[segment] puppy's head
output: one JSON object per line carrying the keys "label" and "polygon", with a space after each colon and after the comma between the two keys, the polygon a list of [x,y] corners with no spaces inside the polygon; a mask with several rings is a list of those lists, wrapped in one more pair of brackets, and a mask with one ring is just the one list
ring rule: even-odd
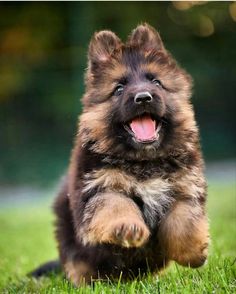
{"label": "puppy's head", "polygon": [[176,148],[180,149],[189,144],[192,135],[197,132],[191,106],[189,100],[191,93],[191,78],[185,71],[180,68],[165,48],[159,35],[153,28],[145,24],[137,27],[130,36],[126,44],[122,43],[114,33],[109,31],[102,31],[95,34],[90,43],[88,57],[88,67],[86,75],[86,93],[83,98],[84,110],[80,122],[80,134],[82,138],[83,144],[88,144],[95,152],[114,155],[137,160],[154,158],[166,152],[171,152]]}

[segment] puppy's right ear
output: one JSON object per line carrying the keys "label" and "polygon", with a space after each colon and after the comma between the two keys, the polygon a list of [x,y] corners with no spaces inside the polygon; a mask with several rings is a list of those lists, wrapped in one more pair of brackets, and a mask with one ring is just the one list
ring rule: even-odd
{"label": "puppy's right ear", "polygon": [[92,38],[89,46],[89,50],[88,54],[89,64],[92,70],[93,69],[98,68],[100,64],[103,64],[110,60],[110,59],[114,53],[118,51],[122,44],[122,43],[118,37],[113,32],[106,30],[93,34],[95,35]]}
{"label": "puppy's right ear", "polygon": [[146,24],[140,25],[135,29],[133,31],[131,35],[128,40],[128,44],[132,46],[138,47],[141,50],[145,51],[149,51],[153,49],[160,50],[165,50],[164,47],[163,43],[160,36],[156,30],[152,27],[149,25],[145,23]]}

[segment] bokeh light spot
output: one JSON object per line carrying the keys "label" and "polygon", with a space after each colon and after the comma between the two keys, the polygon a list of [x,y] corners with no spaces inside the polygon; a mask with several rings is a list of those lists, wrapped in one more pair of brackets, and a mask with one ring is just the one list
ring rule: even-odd
{"label": "bokeh light spot", "polygon": [[236,2],[233,3],[229,5],[229,11],[230,15],[234,22],[235,20],[236,22]]}
{"label": "bokeh light spot", "polygon": [[214,33],[214,24],[212,20],[207,16],[203,15],[202,14],[199,18],[198,24],[194,31],[195,31],[195,34],[201,37],[208,37]]}
{"label": "bokeh light spot", "polygon": [[174,7],[178,10],[187,10],[192,7],[192,2],[190,1],[173,1],[172,3]]}
{"label": "bokeh light spot", "polygon": [[181,11],[187,10],[192,7],[196,5],[202,5],[207,3],[209,1],[172,1],[173,6],[178,10],[183,10]]}

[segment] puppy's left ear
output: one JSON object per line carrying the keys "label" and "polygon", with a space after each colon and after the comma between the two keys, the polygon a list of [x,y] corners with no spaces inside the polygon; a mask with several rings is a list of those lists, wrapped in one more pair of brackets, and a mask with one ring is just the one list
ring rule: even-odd
{"label": "puppy's left ear", "polygon": [[122,43],[121,42],[119,38],[113,32],[106,30],[95,33],[91,40],[89,47],[88,58],[89,62],[92,67],[99,67],[99,65],[104,63],[105,62],[109,61],[109,60],[116,51],[120,48]]}
{"label": "puppy's left ear", "polygon": [[154,28],[147,24],[142,24],[144,25],[139,25],[132,33],[128,40],[128,44],[132,46],[139,47],[141,50],[146,51],[150,51],[154,49],[157,50],[165,50],[163,43],[160,36],[156,30]]}

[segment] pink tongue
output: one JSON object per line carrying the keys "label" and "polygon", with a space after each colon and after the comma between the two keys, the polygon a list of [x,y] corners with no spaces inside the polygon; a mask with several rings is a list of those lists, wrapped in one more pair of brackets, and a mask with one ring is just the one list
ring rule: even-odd
{"label": "pink tongue", "polygon": [[156,134],[155,130],[156,126],[155,121],[152,120],[150,116],[145,116],[143,117],[135,118],[130,124],[130,126],[132,130],[135,135],[136,139],[140,140],[141,141],[146,141],[155,138]]}

